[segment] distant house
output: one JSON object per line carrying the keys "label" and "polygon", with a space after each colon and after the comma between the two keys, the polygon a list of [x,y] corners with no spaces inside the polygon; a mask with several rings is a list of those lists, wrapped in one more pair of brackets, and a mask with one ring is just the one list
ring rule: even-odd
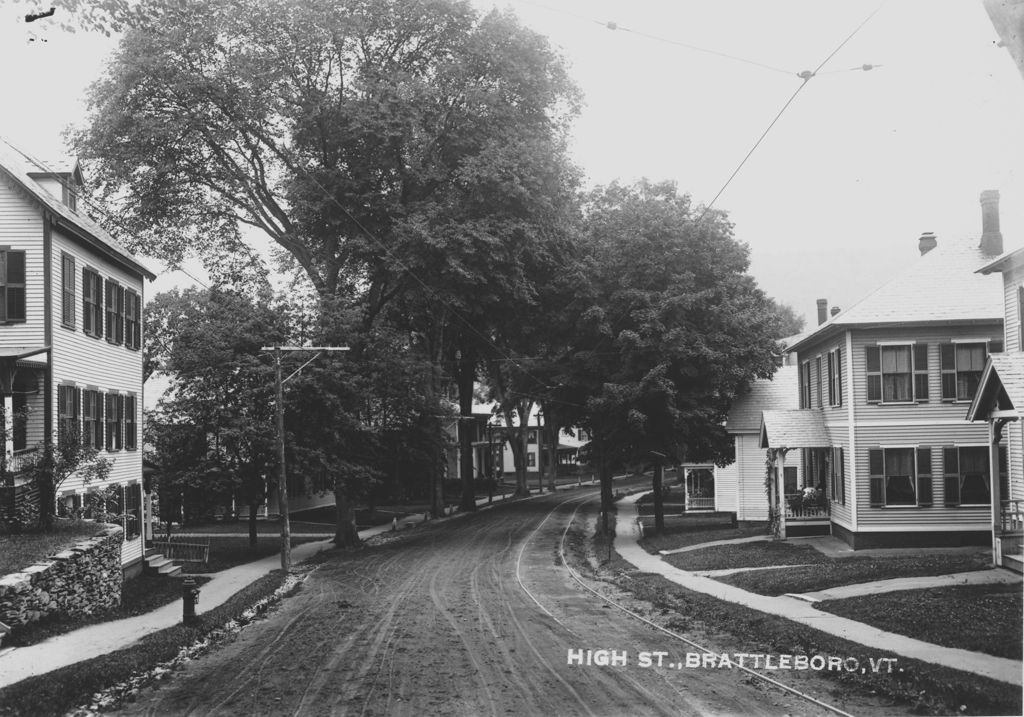
{"label": "distant house", "polygon": [[982,374],[978,390],[967,414],[968,420],[989,422],[988,442],[997,451],[1004,438],[1008,451],[1008,481],[993,484],[991,495],[991,523],[994,563],[1022,572],[1024,568],[1022,545],[1024,538],[1024,433],[1020,420],[1024,413],[1024,249],[1019,249],[1003,256],[979,269],[980,274],[1002,273],[1005,353],[991,355]]}
{"label": "distant house", "polygon": [[[855,548],[918,545],[986,544],[991,538],[991,488],[1006,476],[1005,446],[991,452],[987,427],[966,420],[965,413],[977,391],[988,356],[1003,350],[1003,303],[999,286],[974,272],[1002,253],[1002,238],[998,231],[998,193],[984,192],[982,196],[982,241],[939,241],[929,233],[919,239],[920,258],[898,276],[848,310],[836,314],[792,347],[798,358],[798,410],[763,412],[760,447],[771,450],[781,472],[799,455],[803,482],[822,495],[831,531]],[[773,486],[777,506],[784,500],[780,481]]]}
{"label": "distant house", "polygon": [[121,558],[125,569],[141,564],[143,553],[143,465],[140,447],[142,415],[142,310],[144,281],[156,276],[86,214],[78,200],[83,178],[77,162],[43,163],[5,150],[0,153],[0,363],[6,416],[25,415],[24,421],[6,422],[6,472],[2,496],[8,509],[28,485],[18,472],[26,457],[55,440],[75,440],[96,448],[112,463],[107,479],[86,484],[79,475],[70,477],[58,488],[57,507],[60,512],[88,510],[100,499],[106,512],[121,515],[125,532]]}
{"label": "distant house", "polygon": [[[765,451],[759,444],[762,411],[797,407],[797,367],[793,365],[782,365],[770,380],[758,379],[753,382],[748,393],[736,399],[729,414],[725,429],[734,438],[735,461],[728,465],[714,470],[714,510],[735,512],[737,521],[768,521],[768,500],[765,490]],[[792,494],[798,490],[798,464],[794,462],[785,468],[785,493]],[[691,500],[690,509],[700,505]]]}

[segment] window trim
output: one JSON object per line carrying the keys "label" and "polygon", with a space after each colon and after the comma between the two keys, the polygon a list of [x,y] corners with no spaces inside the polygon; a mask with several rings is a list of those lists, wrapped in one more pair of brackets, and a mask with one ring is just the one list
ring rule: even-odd
{"label": "window trim", "polygon": [[[869,507],[898,509],[931,507],[932,503],[932,471],[931,447],[916,445],[886,445],[868,449],[869,487]],[[912,476],[910,476],[910,484],[914,492],[914,503],[890,503],[888,499],[889,476],[887,464],[886,452],[895,450],[910,451]],[[928,472],[922,470],[922,457],[928,456]],[[879,457],[881,461],[881,473],[878,469]]]}
{"label": "window trim", "polygon": [[[927,396],[917,398],[916,393],[917,385],[916,377],[920,372],[916,370],[917,347],[920,345],[915,341],[905,341],[903,342],[879,342],[869,345],[865,345],[865,367],[867,403],[881,405],[908,405],[927,400]],[[906,376],[910,395],[909,399],[893,400],[885,400],[885,379],[886,375],[901,376]],[[901,349],[907,351],[908,363],[908,370],[904,372],[885,372],[883,366],[883,353],[885,349]],[[878,398],[872,398],[873,388]],[[872,370],[872,364],[877,366],[877,370]],[[873,361],[872,354],[876,357]]]}
{"label": "window trim", "polygon": [[[943,461],[944,501],[945,507],[982,508],[987,508],[991,506],[993,472],[991,464],[991,446],[984,443],[966,443],[942,447]],[[979,449],[983,451],[988,468],[986,476],[988,492],[988,501],[980,503],[962,503],[962,482],[963,474],[961,466],[963,462],[960,453],[964,448],[969,449]],[[1002,486],[1005,470],[1008,464],[1007,446],[998,445],[999,456],[998,477]],[[950,470],[950,452],[955,452],[956,472]]]}
{"label": "window trim", "polygon": [[[939,345],[939,365],[941,380],[941,400],[945,403],[969,403],[974,399],[974,394],[962,397],[960,393],[960,374],[976,373],[980,383],[980,378],[984,371],[984,366],[990,354],[1002,351],[1002,342],[988,339],[967,338],[963,339],[954,339]],[[963,346],[979,346],[983,347],[982,368],[977,371],[960,370],[957,365],[957,349]],[[948,366],[951,359],[952,367]],[[948,384],[951,378],[952,385]]]}
{"label": "window trim", "polygon": [[842,368],[841,347],[837,347],[827,353],[829,377],[828,379],[829,399],[829,407],[840,407],[843,405],[842,396]]}
{"label": "window trim", "polygon": [[130,392],[122,396],[122,443],[125,451],[136,451],[138,448],[138,440],[136,415],[138,406],[136,394]]}

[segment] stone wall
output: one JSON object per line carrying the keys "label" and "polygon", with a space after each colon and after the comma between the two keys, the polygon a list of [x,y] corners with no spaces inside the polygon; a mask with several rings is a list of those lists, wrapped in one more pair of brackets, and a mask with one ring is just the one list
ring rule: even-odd
{"label": "stone wall", "polygon": [[76,543],[71,547],[21,571],[0,577],[0,621],[13,628],[38,620],[50,614],[59,613],[71,616],[89,615],[119,605],[121,600],[123,575],[120,562],[123,530],[120,526],[102,526],[95,537]]}

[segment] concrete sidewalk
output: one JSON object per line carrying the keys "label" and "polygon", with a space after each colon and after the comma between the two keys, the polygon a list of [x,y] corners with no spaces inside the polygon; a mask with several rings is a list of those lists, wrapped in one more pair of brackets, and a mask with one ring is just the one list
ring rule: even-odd
{"label": "concrete sidewalk", "polygon": [[[944,647],[878,629],[863,623],[816,610],[811,603],[793,596],[763,596],[674,567],[657,556],[649,554],[638,545],[639,531],[635,521],[622,519],[616,522],[616,551],[627,561],[642,571],[657,574],[688,589],[794,621],[880,651],[885,655],[894,654],[987,677],[1018,686],[1022,686],[1022,662],[954,648]],[[624,508],[635,504],[641,493],[622,499],[619,504]],[[627,510],[620,512],[624,519]]]}

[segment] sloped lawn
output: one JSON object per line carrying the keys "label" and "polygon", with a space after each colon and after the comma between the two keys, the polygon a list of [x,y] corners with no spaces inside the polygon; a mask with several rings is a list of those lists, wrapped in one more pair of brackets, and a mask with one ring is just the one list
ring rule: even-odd
{"label": "sloped lawn", "polygon": [[668,526],[665,532],[661,534],[655,534],[647,529],[646,524],[654,521],[648,519],[645,523],[645,535],[639,542],[640,546],[649,553],[657,554],[662,550],[669,550],[709,542],[766,535],[766,528],[762,526],[752,527],[732,527],[717,525],[695,525],[685,524]]}
{"label": "sloped lawn", "polygon": [[103,525],[90,521],[57,521],[52,530],[45,532],[28,532],[16,534],[0,534],[0,575],[16,572],[68,547],[78,541],[90,538],[98,533]]}
{"label": "sloped lawn", "polygon": [[1021,585],[968,585],[905,591],[818,602],[815,607],[824,611],[869,624],[880,629],[948,647],[956,647],[1017,660],[1022,660],[1022,614],[1024,603]]}
{"label": "sloped lawn", "polygon": [[[943,575],[991,568],[988,555],[979,553],[971,554],[941,554],[889,557],[879,556],[832,559],[820,554],[814,565],[735,574],[716,578],[722,582],[756,593],[770,596],[817,591],[835,587],[895,578]],[[742,567],[734,563],[717,567]],[[754,545],[773,546],[772,542]],[[815,552],[810,546],[804,546]]]}

